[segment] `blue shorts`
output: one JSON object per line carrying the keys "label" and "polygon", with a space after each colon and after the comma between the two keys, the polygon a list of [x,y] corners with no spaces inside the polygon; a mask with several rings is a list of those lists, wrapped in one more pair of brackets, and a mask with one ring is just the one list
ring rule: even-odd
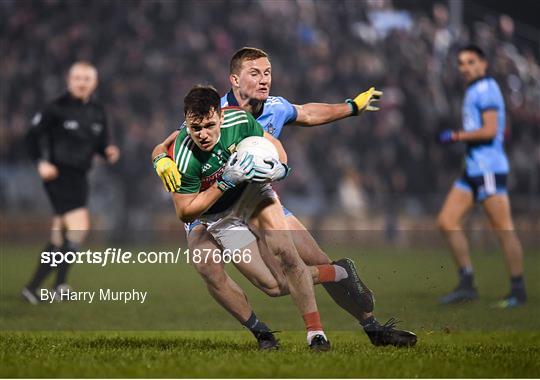
{"label": "blue shorts", "polygon": [[486,172],[481,175],[475,176],[470,176],[464,173],[462,177],[455,182],[453,186],[465,191],[472,192],[476,202],[481,202],[490,196],[497,194],[507,194],[507,173],[498,173]]}
{"label": "blue shorts", "polygon": [[[190,223],[185,223],[184,225],[186,232],[187,235],[197,226],[201,224],[201,223],[200,219],[197,219]],[[293,215],[293,213],[285,207],[283,206],[284,215],[287,217],[288,216]]]}

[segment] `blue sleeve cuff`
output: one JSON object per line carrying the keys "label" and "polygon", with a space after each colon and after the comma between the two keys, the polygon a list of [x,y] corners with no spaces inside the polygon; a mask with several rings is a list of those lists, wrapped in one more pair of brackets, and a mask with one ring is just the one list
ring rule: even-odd
{"label": "blue sleeve cuff", "polygon": [[482,113],[486,111],[495,110],[499,110],[500,108],[501,107],[494,105],[492,105],[490,106],[481,107],[480,109],[480,113]]}
{"label": "blue sleeve cuff", "polygon": [[298,114],[297,115],[297,110],[295,106],[291,104],[292,110],[293,111],[291,117],[288,119],[286,124],[294,123],[296,121]]}

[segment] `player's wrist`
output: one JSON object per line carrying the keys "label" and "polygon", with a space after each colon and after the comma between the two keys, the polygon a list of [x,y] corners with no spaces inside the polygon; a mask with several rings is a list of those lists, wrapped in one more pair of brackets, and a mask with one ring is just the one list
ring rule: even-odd
{"label": "player's wrist", "polygon": [[236,184],[223,178],[224,177],[220,177],[216,182],[217,186],[217,188],[223,192],[224,192],[233,188],[237,185]]}
{"label": "player's wrist", "polygon": [[291,170],[291,168],[285,163],[281,163],[281,164],[283,168],[283,174],[276,180],[280,181],[286,178],[289,174]]}
{"label": "player's wrist", "polygon": [[359,109],[357,104],[350,98],[345,101],[349,106],[351,110],[351,115],[349,116],[357,116],[359,113]]}
{"label": "player's wrist", "polygon": [[152,162],[154,169],[156,168],[158,161],[166,157],[168,157],[168,154],[166,153],[161,153],[154,157],[154,158]]}

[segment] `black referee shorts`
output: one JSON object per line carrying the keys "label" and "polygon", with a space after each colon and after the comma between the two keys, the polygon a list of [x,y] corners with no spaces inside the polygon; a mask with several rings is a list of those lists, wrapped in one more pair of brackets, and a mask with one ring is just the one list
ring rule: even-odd
{"label": "black referee shorts", "polygon": [[82,171],[66,167],[62,167],[58,167],[59,172],[59,176],[52,181],[44,182],[45,189],[54,211],[55,215],[61,215],[78,208],[86,207],[88,195],[88,183],[86,171]]}

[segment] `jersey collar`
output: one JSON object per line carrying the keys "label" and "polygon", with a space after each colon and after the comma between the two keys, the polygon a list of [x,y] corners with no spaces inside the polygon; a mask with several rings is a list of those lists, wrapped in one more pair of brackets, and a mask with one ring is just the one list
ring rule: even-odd
{"label": "jersey collar", "polygon": [[234,106],[238,107],[239,105],[239,104],[233,93],[233,92],[232,88],[227,94],[227,102],[229,106]]}
{"label": "jersey collar", "polygon": [[[227,94],[226,96],[228,105],[237,107],[240,105],[234,95],[232,88]],[[256,119],[262,115],[264,111],[264,108],[265,102],[263,102],[259,111],[255,114],[252,116]]]}

